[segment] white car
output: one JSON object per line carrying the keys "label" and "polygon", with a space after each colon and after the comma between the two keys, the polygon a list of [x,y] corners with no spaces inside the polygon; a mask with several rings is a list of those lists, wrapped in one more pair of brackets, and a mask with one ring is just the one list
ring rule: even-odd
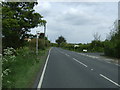
{"label": "white car", "polygon": [[83,49],[83,52],[87,52],[87,49]]}

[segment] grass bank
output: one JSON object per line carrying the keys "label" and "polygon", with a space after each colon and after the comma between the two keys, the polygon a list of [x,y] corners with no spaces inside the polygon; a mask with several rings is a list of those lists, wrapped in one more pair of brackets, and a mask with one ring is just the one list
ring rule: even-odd
{"label": "grass bank", "polygon": [[39,52],[38,56],[35,54],[36,53],[28,49],[30,48],[26,47],[25,47],[16,51],[18,54],[15,59],[16,60],[13,65],[10,66],[11,73],[8,74],[7,78],[4,79],[9,79],[9,81],[12,81],[12,83],[10,84],[7,83],[8,80],[3,80],[4,81],[3,85],[4,87],[2,88],[30,88],[32,87],[38,73],[40,69],[44,63],[46,59],[48,50],[50,49],[48,48],[44,50],[39,50]]}

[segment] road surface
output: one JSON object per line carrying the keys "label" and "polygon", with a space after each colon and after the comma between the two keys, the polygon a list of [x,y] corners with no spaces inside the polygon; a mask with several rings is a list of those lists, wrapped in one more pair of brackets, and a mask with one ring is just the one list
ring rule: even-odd
{"label": "road surface", "polygon": [[120,86],[118,83],[118,68],[119,66],[115,64],[107,62],[104,60],[100,60],[99,58],[95,57],[90,57],[81,53],[74,52],[66,50],[59,48],[54,47],[54,48],[51,49],[48,56],[44,69],[38,85],[38,88],[119,88]]}

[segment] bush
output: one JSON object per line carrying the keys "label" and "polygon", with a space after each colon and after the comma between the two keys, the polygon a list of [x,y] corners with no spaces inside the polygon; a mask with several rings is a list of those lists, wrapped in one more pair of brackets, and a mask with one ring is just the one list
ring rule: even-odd
{"label": "bush", "polygon": [[46,41],[43,40],[45,39],[39,39],[38,44],[39,42],[38,46],[39,44],[38,48],[44,50],[45,48]]}
{"label": "bush", "polygon": [[[40,49],[44,50],[46,48],[44,47],[49,47],[50,46],[50,42],[47,40],[44,41],[44,39],[38,39],[38,49]],[[30,43],[29,41],[29,46],[30,50],[35,52],[36,48],[36,39],[32,39]]]}
{"label": "bush", "polygon": [[35,52],[36,48],[36,39],[32,39],[29,43],[29,49],[33,52]]}
{"label": "bush", "polygon": [[113,57],[116,57],[115,49],[116,45],[115,43],[108,41],[106,41],[105,44],[104,51],[105,55]]}
{"label": "bush", "polygon": [[114,31],[114,33],[110,32],[112,33],[111,38],[110,40],[106,40],[105,42],[105,46],[104,51],[105,55],[113,57],[120,58],[120,27],[118,31]]}
{"label": "bush", "polygon": [[118,41],[115,48],[115,54],[117,58],[120,58],[120,41]]}
{"label": "bush", "polygon": [[104,50],[104,42],[98,41],[94,41],[96,40],[92,41],[92,43],[90,43],[90,45],[89,49],[92,49],[89,51],[96,52],[103,52]]}
{"label": "bush", "polygon": [[5,89],[5,87],[9,88],[14,87],[15,82],[14,84],[14,78],[11,76],[14,75],[14,72],[13,68],[10,68],[15,65],[16,61],[16,55],[15,57],[16,51],[16,50],[12,48],[8,48],[7,46],[7,49],[4,49],[4,55],[2,59],[2,80],[3,78],[2,83],[2,87],[4,87]]}

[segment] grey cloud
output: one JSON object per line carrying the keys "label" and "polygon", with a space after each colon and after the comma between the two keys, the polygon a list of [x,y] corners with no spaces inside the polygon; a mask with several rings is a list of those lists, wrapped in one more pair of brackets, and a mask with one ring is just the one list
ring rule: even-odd
{"label": "grey cloud", "polygon": [[47,9],[41,8],[40,10],[40,6],[36,8],[38,12],[44,16],[47,21],[47,34],[52,42],[55,42],[58,36],[62,35],[66,38],[68,42],[74,42],[80,43],[80,42],[84,43],[91,42],[92,39],[93,41],[93,36],[91,35],[95,32],[96,32],[100,33],[102,37],[101,37],[103,41],[105,38],[105,33],[109,33],[110,30],[107,28],[112,25],[114,21],[117,17],[116,12],[117,14],[117,7],[114,5],[118,5],[115,3],[82,3],[84,2],[80,3],[62,3],[58,2],[60,3],[53,2],[55,3],[49,3],[50,7],[51,8],[45,8]]}

